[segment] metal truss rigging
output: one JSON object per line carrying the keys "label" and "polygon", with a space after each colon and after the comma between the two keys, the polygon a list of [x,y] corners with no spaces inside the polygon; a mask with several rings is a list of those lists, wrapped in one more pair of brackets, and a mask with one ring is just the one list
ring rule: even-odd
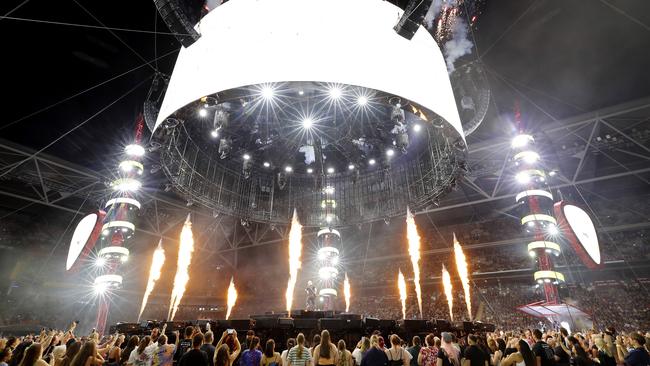
{"label": "metal truss rigging", "polygon": [[[647,190],[650,180],[650,97],[584,114],[573,118],[541,124],[538,130],[532,132],[542,148],[541,153],[549,171],[553,171],[555,175],[548,183],[554,194],[571,194],[574,190],[612,201],[613,207],[618,205],[612,197],[622,196],[624,191],[637,192]],[[99,207],[107,198],[106,182],[110,180],[109,172],[97,172],[33,150],[4,140],[0,140],[0,196],[25,202],[27,206],[44,205],[76,214],[87,212],[75,209],[83,199],[87,200],[87,210]],[[161,189],[148,188],[142,192],[142,211],[138,231],[148,237],[161,237],[172,242],[178,240],[169,232],[178,228],[188,211],[192,212],[197,223],[198,250],[206,255],[197,256],[201,262],[218,260],[233,268],[237,267],[239,251],[246,248],[257,247],[285,242],[289,230],[286,226],[261,224],[239,218],[219,215],[176,195]],[[514,206],[514,198],[519,189],[512,182],[510,143],[509,135],[473,144],[470,140],[467,177],[456,190],[420,211],[418,215],[427,215],[432,222],[444,227],[445,221],[468,222],[467,218],[488,213],[506,216]],[[647,215],[619,203],[618,209],[632,211],[647,221]],[[613,225],[623,229],[638,230],[638,223],[628,225]]]}

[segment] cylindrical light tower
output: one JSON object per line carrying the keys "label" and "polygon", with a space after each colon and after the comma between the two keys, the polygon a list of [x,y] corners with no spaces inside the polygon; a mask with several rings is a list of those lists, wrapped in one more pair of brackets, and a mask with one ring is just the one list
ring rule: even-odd
{"label": "cylindrical light tower", "polygon": [[516,172],[515,177],[518,185],[524,189],[516,195],[516,201],[521,204],[521,224],[527,236],[532,235],[534,239],[528,243],[528,251],[531,256],[537,259],[537,270],[534,274],[534,279],[538,284],[543,286],[547,303],[552,304],[559,303],[557,284],[564,281],[564,275],[554,269],[553,257],[558,256],[561,250],[559,244],[550,240],[558,234],[557,222],[553,214],[553,197],[547,186],[547,175],[540,162],[540,156],[535,150],[535,142],[533,136],[523,133],[516,136],[512,142]]}
{"label": "cylindrical light tower", "polygon": [[118,178],[111,182],[111,189],[115,192],[112,199],[108,200],[105,206],[107,213],[104,219],[100,238],[98,254],[96,264],[100,269],[99,274],[94,281],[94,288],[98,298],[98,307],[96,328],[99,333],[104,333],[109,310],[110,297],[114,291],[121,288],[123,279],[119,273],[120,265],[126,262],[129,256],[128,242],[133,238],[135,230],[135,220],[141,205],[135,198],[135,193],[141,186],[140,178],[143,173],[144,168],[141,161],[146,149],[136,143],[125,147],[124,156],[119,165],[119,171]]}
{"label": "cylindrical light tower", "polygon": [[341,242],[341,236],[339,231],[329,228],[323,228],[318,232],[317,237],[319,248],[317,255],[318,257],[320,285],[319,295],[323,310],[334,310],[334,306],[338,293],[336,289],[337,285],[339,259]]}

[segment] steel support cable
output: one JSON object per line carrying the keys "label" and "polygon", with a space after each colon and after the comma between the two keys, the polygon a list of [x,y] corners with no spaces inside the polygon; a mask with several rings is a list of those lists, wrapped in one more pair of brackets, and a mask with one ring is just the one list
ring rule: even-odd
{"label": "steel support cable", "polygon": [[4,172],[5,173],[0,174],[0,178],[5,176],[14,170],[19,166],[28,161],[55,144],[70,134],[83,126],[96,117],[141,86],[145,82],[151,78],[155,74],[152,74],[140,82],[123,94],[102,108],[97,112],[92,115],[88,118],[76,125],[52,141],[42,148],[38,150],[9,169]]}
{"label": "steel support cable", "polygon": [[[147,65],[146,64],[142,64],[138,66],[117,75],[79,92],[65,98],[61,100],[43,108],[24,116],[5,125],[0,127],[0,131],[24,120],[34,116],[68,101],[95,89],[119,78],[137,70]],[[161,59],[174,53],[180,49],[175,49],[153,60],[155,61]]]}

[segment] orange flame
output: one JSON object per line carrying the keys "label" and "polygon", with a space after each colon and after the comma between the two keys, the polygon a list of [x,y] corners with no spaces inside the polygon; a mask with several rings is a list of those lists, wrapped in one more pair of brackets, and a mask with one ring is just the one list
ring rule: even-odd
{"label": "orange flame", "polygon": [[165,255],[164,250],[162,247],[162,239],[160,239],[157,247],[153,254],[151,268],[150,266],[149,276],[143,299],[138,317],[138,323],[147,304],[149,295],[153,290],[155,286],[156,281],[161,277],[161,270],[163,265],[165,261]]}
{"label": "orange flame", "polygon": [[399,269],[398,278],[398,286],[399,290],[402,309],[403,319],[407,318],[406,317],[406,301],[407,295],[406,282],[404,276],[401,271],[401,269]]}
{"label": "orange flame", "polygon": [[290,318],[294,291],[297,280],[298,271],[301,267],[302,238],[301,234],[302,226],[299,222],[295,208],[294,211],[289,236],[289,278],[286,293],[286,309]]}
{"label": "orange flame", "polygon": [[232,276],[231,279],[229,287],[227,293],[227,307],[226,320],[229,319],[232,310],[236,302],[237,298],[237,292],[234,283],[234,279]]}
{"label": "orange flame", "polygon": [[468,266],[465,255],[459,242],[458,242],[454,232],[454,247],[455,259],[457,268],[461,281],[462,286],[464,291],[465,301],[470,320],[472,320],[472,311],[470,294],[469,279],[469,271]]}
{"label": "orange flame", "polygon": [[344,293],[346,308],[346,313],[349,312],[350,305],[351,293],[350,283],[346,272],[344,282]]}
{"label": "orange flame", "polygon": [[413,268],[415,288],[420,315],[421,319],[423,317],[422,304],[422,297],[420,281],[420,273],[419,262],[421,257],[420,254],[420,237],[418,234],[414,217],[407,206],[407,216],[406,220],[407,224],[407,235],[409,247],[409,255],[410,255]]}
{"label": "orange flame", "polygon": [[450,319],[453,322],[453,292],[451,280],[450,275],[443,263],[442,270],[442,279],[445,296],[446,296],[449,309]]}
{"label": "orange flame", "polygon": [[169,313],[168,314],[168,320],[172,321],[174,318],[186,289],[186,286],[189,281],[189,272],[188,270],[191,262],[192,254],[194,250],[194,242],[192,230],[192,224],[190,220],[190,215],[189,213],[181,231],[177,263],[177,271],[174,280],[174,284],[171,296]]}

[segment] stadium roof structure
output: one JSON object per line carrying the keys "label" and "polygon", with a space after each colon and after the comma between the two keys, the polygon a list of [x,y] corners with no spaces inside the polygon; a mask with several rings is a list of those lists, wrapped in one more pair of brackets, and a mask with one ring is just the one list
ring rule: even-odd
{"label": "stadium roof structure", "polygon": [[[554,193],[577,201],[600,202],[613,209],[632,213],[635,219],[610,230],[637,230],[649,227],[648,213],[636,211],[621,201],[625,198],[648,199],[647,187],[650,183],[650,75],[645,71],[650,61],[650,37],[644,36],[650,27],[649,2],[615,4],[607,0],[587,5],[580,2],[553,3],[530,0],[504,4],[489,1],[470,36],[476,48],[460,62],[483,62],[493,98],[483,124],[468,139],[468,173],[453,192],[418,213],[418,220],[426,220],[434,227],[510,216],[518,190],[511,181],[509,144],[514,131],[511,114],[515,101],[519,101],[525,124],[541,145],[542,158],[556,174],[551,184]],[[76,215],[98,207],[106,199],[104,183],[111,180],[110,158],[121,148],[146,97],[152,75],[170,74],[179,44],[165,28],[152,1],[129,2],[129,12],[111,2],[72,2],[1,4],[0,30],[12,35],[4,47],[14,52],[4,60],[10,72],[4,84],[13,91],[5,96],[5,110],[0,135],[0,184],[1,207],[4,216],[16,212],[40,216],[46,207]],[[213,234],[206,233],[199,247],[207,251],[204,261],[216,257],[236,267],[238,251],[286,242],[287,227],[249,223],[248,228],[238,224],[240,218],[216,217],[209,211],[187,203],[187,198],[166,191],[163,174],[147,172],[139,232],[156,237],[166,236],[181,224],[189,209],[226,240],[209,240]],[[25,75],[43,85],[56,86],[36,89],[25,81]],[[521,244],[521,238],[505,239],[493,245]],[[154,152],[145,164],[152,170],[157,164]],[[605,216],[594,206],[596,219]],[[43,53],[48,55],[47,67],[43,67]],[[608,226],[597,221],[598,229]]]}

